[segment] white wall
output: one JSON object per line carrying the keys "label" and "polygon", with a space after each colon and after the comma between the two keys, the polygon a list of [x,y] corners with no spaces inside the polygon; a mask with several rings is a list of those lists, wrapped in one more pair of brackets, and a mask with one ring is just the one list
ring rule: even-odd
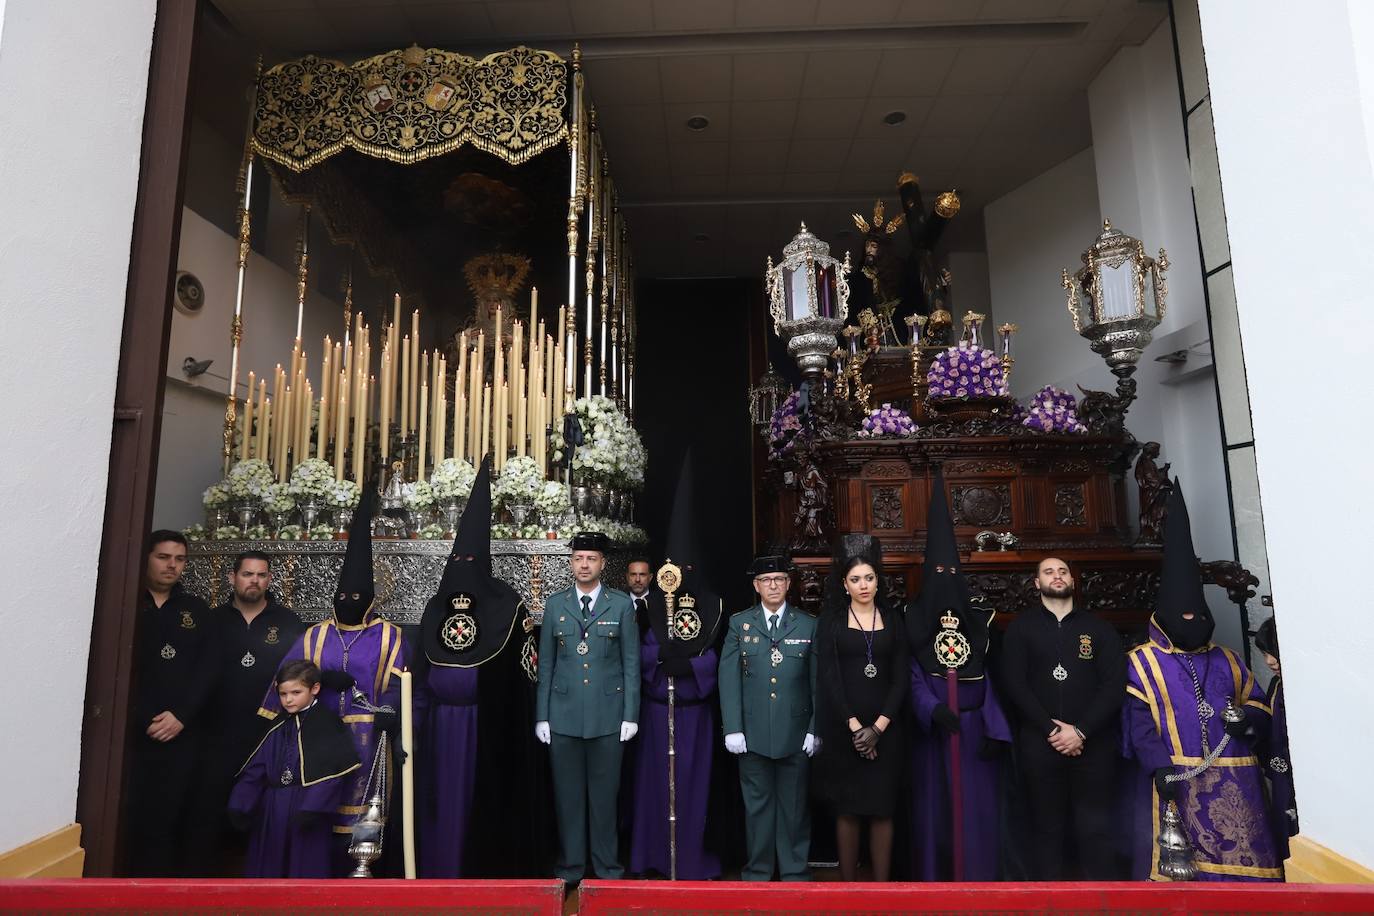
{"label": "white wall", "polygon": [[[1125,48],[1113,58],[1088,88],[1094,145],[987,206],[985,216],[992,308],[999,324],[1008,320],[1020,326],[1014,345],[1013,393],[1021,399],[1049,383],[1079,395],[1077,387],[1114,391],[1116,382],[1102,361],[1073,330],[1060,281],[1061,267],[1074,272],[1082,266],[1081,255],[1101,231],[1104,216],[1119,230],[1142,239],[1149,253],[1165,247],[1170,257],[1168,309],[1136,373],[1139,394],[1126,419],[1138,440],[1161,442],[1163,458],[1181,479],[1193,521],[1194,546],[1203,559],[1232,559],[1234,550],[1191,193],[1191,180],[1184,142],[1171,34],[1167,22],[1139,47]],[[1208,599],[1218,618],[1217,640],[1238,647],[1243,643],[1239,615],[1220,589],[1208,588]],[[1183,349],[1190,355],[1184,365],[1157,364],[1155,356]],[[1127,485],[1132,514],[1136,505],[1134,484]]]}
{"label": "white wall", "polygon": [[[1203,1],[1199,6],[1238,312],[1249,385],[1259,489],[1262,494],[1271,581],[1282,647],[1294,773],[1304,835],[1367,867],[1374,867],[1374,797],[1353,774],[1374,749],[1369,703],[1369,660],[1374,651],[1371,600],[1359,565],[1374,507],[1369,476],[1368,345],[1374,330],[1368,281],[1369,239],[1374,237],[1374,164],[1364,118],[1374,92],[1367,78],[1374,42],[1365,3],[1311,0],[1294,16],[1292,5],[1277,0]],[[1295,198],[1280,189],[1301,189]]]}
{"label": "white wall", "polygon": [[[0,436],[0,504],[5,508],[0,551],[12,571],[0,607],[0,668],[18,691],[7,698],[4,722],[12,747],[0,757],[0,784],[7,802],[0,817],[0,850],[10,849],[74,822],[84,693],[109,458],[115,388],[155,6],[154,0],[52,0],[1,4],[0,97],[25,103],[0,106],[0,292],[1,388]],[[65,115],[36,116],[35,99],[53,97],[56,50],[89,76],[79,133]]]}
{"label": "white wall", "polygon": [[[205,488],[221,478],[223,417],[230,361],[230,329],[237,277],[237,241],[194,212],[184,208],[178,269],[195,274],[205,287],[205,306],[193,317],[174,310],[168,355],[166,391],[153,526],[180,528],[203,520],[201,497]],[[297,313],[295,275],[253,253],[246,271],[239,377],[239,396],[246,394],[247,372],[271,373],[279,362],[289,369]],[[303,345],[308,352],[310,377],[317,393],[320,388],[319,368],[324,334],[338,341],[343,335],[343,307],[313,288],[308,292],[303,325]],[[185,357],[215,360],[207,372],[188,383],[181,367]],[[373,352],[379,354],[380,344],[374,327]],[[322,244],[323,230],[311,236]]]}

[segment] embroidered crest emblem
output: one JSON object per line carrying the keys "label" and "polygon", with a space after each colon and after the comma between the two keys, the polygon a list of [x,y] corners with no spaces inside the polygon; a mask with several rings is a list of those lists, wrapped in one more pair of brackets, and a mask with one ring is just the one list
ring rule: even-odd
{"label": "embroidered crest emblem", "polygon": [[266,645],[276,645],[280,642],[279,629],[277,626],[269,626],[264,641]]}
{"label": "embroidered crest emblem", "polygon": [[960,668],[967,663],[971,655],[971,647],[966,637],[958,629],[959,619],[947,610],[940,620],[942,628],[937,634],[934,645],[934,653],[939,662],[949,668]]}
{"label": "embroidered crest emblem", "polygon": [[250,668],[254,666],[256,662],[254,655],[249,650],[240,660],[241,667]]}
{"label": "embroidered crest emblem", "polygon": [[692,609],[681,609],[673,616],[673,631],[676,638],[682,640],[692,640],[700,634],[702,626],[701,617]]}
{"label": "embroidered crest emblem", "polygon": [[446,648],[459,653],[469,648],[474,644],[477,637],[477,623],[473,617],[465,613],[459,613],[451,616],[442,624],[441,639]]}
{"label": "embroidered crest emblem", "polygon": [[522,646],[520,657],[522,669],[532,683],[537,683],[538,663],[538,653],[534,638],[529,635]]}
{"label": "embroidered crest emblem", "polygon": [[285,768],[280,777],[280,785],[287,786],[291,785],[294,780],[293,772],[288,768]]}
{"label": "embroidered crest emblem", "polygon": [[1086,634],[1079,635],[1079,642],[1078,655],[1080,659],[1089,660],[1094,659],[1094,654],[1092,640],[1090,636]]}
{"label": "embroidered crest emblem", "polygon": [[196,622],[191,612],[187,610],[182,610],[180,620],[180,625],[182,629],[192,630],[196,628]]}
{"label": "embroidered crest emblem", "polygon": [[1068,676],[1068,672],[1061,664],[1057,664],[1052,672],[1052,677],[1057,681],[1062,682],[1066,680]]}
{"label": "embroidered crest emblem", "polygon": [[1280,773],[1287,773],[1289,770],[1289,765],[1285,759],[1281,757],[1275,756],[1269,762],[1269,767],[1273,772]]}
{"label": "embroidered crest emblem", "polygon": [[169,643],[163,646],[160,652],[160,656],[165,660],[170,660],[176,656],[176,649]]}

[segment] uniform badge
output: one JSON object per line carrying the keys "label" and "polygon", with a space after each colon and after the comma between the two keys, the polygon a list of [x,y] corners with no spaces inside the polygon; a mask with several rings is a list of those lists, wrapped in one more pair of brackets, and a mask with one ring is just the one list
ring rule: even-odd
{"label": "uniform badge", "polygon": [[269,626],[264,641],[266,645],[276,645],[280,642],[279,629],[277,626]]}
{"label": "uniform badge", "polygon": [[520,661],[522,669],[532,683],[537,683],[538,661],[538,651],[533,636],[528,636],[523,644],[520,656]]}
{"label": "uniform badge", "polygon": [[584,656],[589,653],[589,645],[585,639],[578,642],[576,646],[577,654]]}
{"label": "uniform badge", "polygon": [[1079,635],[1079,642],[1078,655],[1080,659],[1089,660],[1094,658],[1093,646],[1091,637],[1086,634]]}
{"label": "uniform badge", "polygon": [[287,786],[291,785],[294,780],[293,774],[289,768],[285,768],[280,777],[280,785]]}
{"label": "uniform badge", "polygon": [[783,660],[783,654],[781,650],[775,646],[772,649],[770,653],[770,658],[771,664],[775,667],[780,666]]}
{"label": "uniform badge", "polygon": [[971,647],[966,637],[958,629],[959,619],[948,611],[940,619],[942,628],[937,634],[934,645],[934,651],[937,659],[948,668],[960,668],[967,663],[971,655]]}
{"label": "uniform badge", "polygon": [[472,647],[477,637],[477,622],[467,611],[472,607],[472,597],[461,592],[450,598],[450,606],[456,612],[445,620],[441,628],[440,637],[445,647],[455,652],[462,652]]}
{"label": "uniform badge", "polygon": [[250,668],[254,666],[256,662],[255,656],[248,650],[240,660],[241,667]]}
{"label": "uniform badge", "polygon": [[191,630],[196,628],[196,622],[191,612],[184,609],[181,613],[180,624],[181,628]]}
{"label": "uniform badge", "polygon": [[746,632],[750,630],[750,624],[746,622],[742,624],[742,630]]}
{"label": "uniform badge", "polygon": [[165,660],[170,660],[174,658],[176,654],[176,649],[169,643],[163,646],[160,652],[160,656]]}
{"label": "uniform badge", "polygon": [[673,618],[673,631],[676,638],[680,640],[693,640],[700,634],[702,626],[701,618],[694,610],[687,608],[680,608]]}

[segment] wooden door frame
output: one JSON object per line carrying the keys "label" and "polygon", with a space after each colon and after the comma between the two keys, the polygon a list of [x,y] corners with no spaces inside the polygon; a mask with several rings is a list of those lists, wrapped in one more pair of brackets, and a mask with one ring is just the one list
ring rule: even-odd
{"label": "wooden door frame", "polygon": [[196,34],[203,0],[158,0],[153,34],[113,418],[111,448],[83,718],[77,816],[83,831],[86,876],[113,876],[120,865],[123,788],[127,781],[126,751],[135,626],[145,563],[144,546],[153,511],[174,278],[178,256],[190,116],[190,93]]}

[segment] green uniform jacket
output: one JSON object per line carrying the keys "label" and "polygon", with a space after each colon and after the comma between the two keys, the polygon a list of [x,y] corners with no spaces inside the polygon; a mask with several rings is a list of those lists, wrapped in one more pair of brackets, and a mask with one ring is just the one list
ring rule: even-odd
{"label": "green uniform jacket", "polygon": [[[639,633],[634,608],[627,594],[603,585],[588,620],[584,621],[575,587],[555,593],[546,601],[539,646],[536,720],[549,722],[551,732],[569,737],[594,738],[619,733],[622,721],[637,722],[640,702]],[[588,652],[583,656],[577,650],[585,626],[587,633]]]}
{"label": "green uniform jacket", "polygon": [[776,759],[801,753],[805,734],[815,734],[815,697],[817,677],[817,657],[814,645],[816,619],[787,605],[777,646],[783,657],[778,666],[771,664],[771,647],[763,606],[756,605],[731,617],[720,659],[719,686],[724,734],[743,732],[749,752]]}

